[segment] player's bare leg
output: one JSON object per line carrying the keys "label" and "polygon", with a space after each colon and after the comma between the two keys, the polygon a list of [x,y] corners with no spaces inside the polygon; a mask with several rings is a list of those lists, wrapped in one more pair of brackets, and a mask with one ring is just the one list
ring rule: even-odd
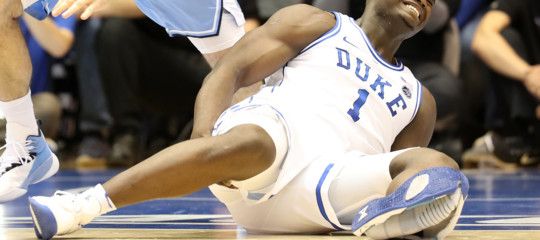
{"label": "player's bare leg", "polygon": [[273,141],[263,129],[254,125],[244,125],[233,128],[225,134],[215,137],[208,137],[191,140],[177,144],[162,151],[106,182],[103,186],[110,197],[117,207],[120,207],[152,199],[181,196],[197,191],[212,184],[228,180],[244,180],[252,177],[263,171],[272,164],[275,154],[275,149]]}
{"label": "player's bare leg", "polygon": [[18,20],[24,10],[20,0],[2,0],[0,4],[0,107],[6,118],[6,141],[5,150],[0,158],[0,203],[10,201],[24,195],[27,191],[28,185],[42,181],[55,174],[58,169],[58,160],[48,147],[37,125],[29,89],[32,72],[32,66],[26,44],[21,32]]}
{"label": "player's bare leg", "polygon": [[3,0],[0,4],[0,30],[2,34],[0,36],[0,83],[0,100],[5,102],[17,99],[22,97],[28,93],[30,81],[32,73],[32,66],[26,44],[21,32],[18,20],[23,11],[20,0]]}
{"label": "player's bare leg", "polygon": [[105,183],[97,186],[78,195],[67,194],[60,192],[52,197],[30,197],[31,210],[38,235],[46,240],[56,235],[67,234],[76,231],[83,225],[88,223],[95,217],[116,209],[116,207],[121,207],[153,199],[183,196],[199,190],[212,184],[228,180],[245,180],[257,175],[272,165],[275,157],[275,146],[271,137],[261,128],[255,125],[240,125],[219,136],[194,139],[182,142],[167,148],[133,167],[121,173]]}

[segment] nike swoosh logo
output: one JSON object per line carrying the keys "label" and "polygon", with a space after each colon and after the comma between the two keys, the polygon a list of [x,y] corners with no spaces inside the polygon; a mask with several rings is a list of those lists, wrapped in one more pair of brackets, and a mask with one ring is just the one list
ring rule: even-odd
{"label": "nike swoosh logo", "polygon": [[345,42],[357,48],[359,48],[357,46],[347,40],[347,36],[346,35],[343,39]]}

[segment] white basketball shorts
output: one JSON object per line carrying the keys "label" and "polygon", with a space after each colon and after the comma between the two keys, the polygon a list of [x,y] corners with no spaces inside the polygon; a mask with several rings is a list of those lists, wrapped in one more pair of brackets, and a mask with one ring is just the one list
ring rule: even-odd
{"label": "white basketball shorts", "polygon": [[222,134],[236,126],[244,124],[254,124],[263,128],[272,138],[276,146],[276,158],[273,165],[262,173],[250,179],[232,183],[239,188],[237,190],[214,184],[209,188],[217,198],[226,205],[236,222],[250,232],[261,233],[319,233],[343,230],[350,230],[350,224],[357,210],[369,201],[386,195],[386,191],[391,181],[389,170],[390,162],[398,155],[410,149],[374,155],[367,155],[357,151],[324,155],[312,160],[297,176],[278,192],[269,196],[268,192],[278,179],[279,172],[291,169],[282,169],[284,161],[295,161],[286,157],[290,143],[287,126],[279,112],[270,106],[262,104],[240,104],[226,111],[218,120],[213,135]]}

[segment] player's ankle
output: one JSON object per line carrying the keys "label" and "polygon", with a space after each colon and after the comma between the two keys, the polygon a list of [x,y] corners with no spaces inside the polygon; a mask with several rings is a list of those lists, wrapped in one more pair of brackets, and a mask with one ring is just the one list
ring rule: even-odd
{"label": "player's ankle", "polygon": [[81,220],[81,224],[84,225],[90,222],[94,218],[112,211],[117,210],[114,204],[105,191],[100,183],[92,188],[80,194],[80,196],[85,200],[84,205],[82,209],[82,213],[83,215]]}

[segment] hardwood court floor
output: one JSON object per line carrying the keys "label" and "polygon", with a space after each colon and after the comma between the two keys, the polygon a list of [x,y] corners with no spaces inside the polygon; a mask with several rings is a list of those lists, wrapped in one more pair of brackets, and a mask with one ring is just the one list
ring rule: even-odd
{"label": "hardwood court floor", "polygon": [[[206,188],[200,191],[185,197],[155,200],[123,208],[95,219],[82,230],[70,235],[54,238],[57,239],[368,239],[353,236],[351,233],[341,232],[330,235],[251,235],[235,224],[226,208]],[[511,171],[491,170],[464,170],[470,182],[470,191],[461,216],[455,229],[447,239],[540,239],[540,169],[516,169]],[[78,192],[89,187],[106,181],[119,172],[118,170],[85,171],[63,170],[52,178],[41,183],[31,186],[27,195],[8,203],[0,204],[0,240],[15,240],[36,239],[32,225],[27,199],[29,196],[42,195],[51,196],[57,189]]]}
{"label": "hardwood court floor", "polygon": [[[339,233],[331,235],[246,235],[242,230],[197,230],[177,229],[153,230],[137,229],[84,229],[80,231],[66,236],[55,237],[54,239],[70,239],[85,240],[100,239],[107,240],[111,239],[126,240],[131,239],[135,240],[142,239],[194,239],[198,240],[209,239],[285,239],[302,240],[306,239],[323,240],[329,239],[344,240],[368,240],[368,237],[357,237],[349,233]],[[481,231],[470,230],[468,231],[455,231],[444,240],[512,240],[523,239],[525,240],[540,239],[540,231],[511,231],[507,230]],[[7,229],[0,232],[0,237],[5,240],[25,240],[36,239],[33,229]]]}

